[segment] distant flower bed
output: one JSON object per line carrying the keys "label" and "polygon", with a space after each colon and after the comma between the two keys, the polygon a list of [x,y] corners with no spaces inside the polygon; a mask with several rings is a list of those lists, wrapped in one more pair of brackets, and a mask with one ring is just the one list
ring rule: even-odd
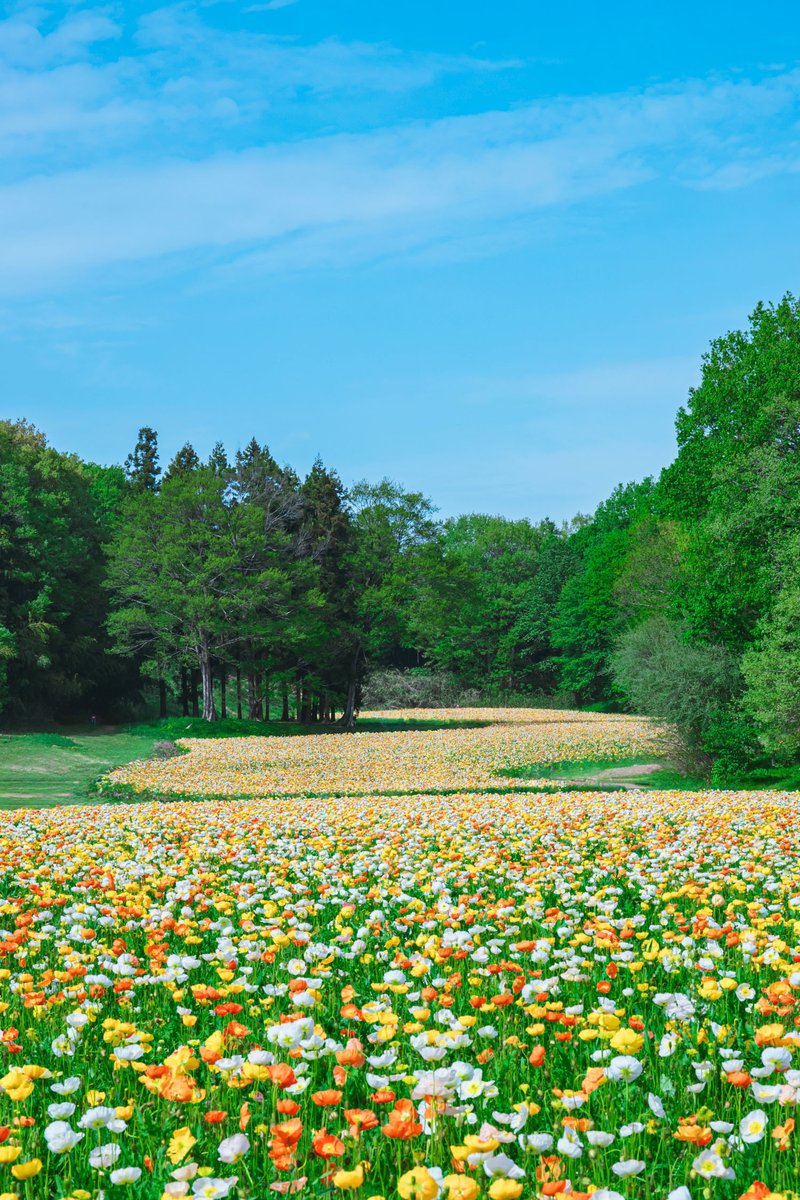
{"label": "distant flower bed", "polygon": [[[502,1200],[548,1196],[677,1200],[794,1194],[799,1157],[795,1121],[800,1073],[800,809],[786,795],[686,792],[572,796],[480,795],[145,803],[0,814],[0,1014],[0,1194],[34,1200],[54,1197],[241,1197],[350,1193],[361,1200]],[[363,739],[325,739],[334,764],[340,747]],[[598,737],[613,738],[612,727],[597,722]]]}
{"label": "distant flower bed", "polygon": [[131,763],[111,773],[109,783],[130,785],[138,791],[186,794],[245,795],[403,791],[480,788],[498,784],[497,773],[503,769],[570,760],[623,758],[654,753],[658,740],[652,724],[641,718],[563,711],[523,709],[417,709],[368,715],[401,718],[492,721],[486,728],[360,733],[332,741],[328,735],[282,738],[181,739],[180,744],[191,752],[165,761],[151,760]]}

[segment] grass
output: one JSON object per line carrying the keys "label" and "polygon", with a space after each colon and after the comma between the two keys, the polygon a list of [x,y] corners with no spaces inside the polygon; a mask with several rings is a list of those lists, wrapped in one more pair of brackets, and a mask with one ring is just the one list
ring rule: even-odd
{"label": "grass", "polygon": [[149,757],[157,735],[129,731],[89,732],[80,728],[62,734],[44,733],[0,734],[0,808],[45,807],[64,804],[86,803],[94,799],[93,788],[97,779],[111,769],[135,759]]}
{"label": "grass", "polygon": [[[130,733],[152,737],[158,740],[177,740],[181,738],[222,738],[259,736],[284,737],[331,734],[342,734],[343,730],[336,724],[301,725],[295,722],[240,720],[233,718],[211,722],[195,717],[169,717],[164,719],[132,726]],[[358,718],[355,732],[382,732],[486,727],[492,723],[487,720],[447,720],[423,719]]]}
{"label": "grass", "polygon": [[[430,788],[400,790],[372,789],[368,791],[342,791],[270,793],[267,788],[258,797],[270,797],[281,801],[308,800],[364,799],[374,797],[401,798],[439,796],[446,797],[473,794],[506,796],[510,794],[555,794],[596,792],[605,793],[626,791],[622,786],[589,786],[569,783],[564,785],[547,784],[539,786],[482,786],[478,788]],[[257,798],[251,793],[208,793],[172,792],[149,789],[138,791],[130,784],[106,784],[97,798],[106,803],[120,803],[214,801],[237,801],[247,804]]]}
{"label": "grass", "polygon": [[541,763],[503,769],[495,773],[501,776],[516,779],[563,779],[579,779],[596,774],[601,771],[621,767],[628,767],[638,765],[647,765],[636,758],[619,758],[600,760],[570,760]]}
{"label": "grass", "polygon": [[[602,772],[623,768],[643,767],[641,774],[626,770],[625,783],[649,790],[680,791],[701,791],[720,786],[711,784],[708,779],[682,773],[669,763],[661,761],[656,770],[643,770],[647,766],[652,766],[654,759],[645,762],[638,758],[622,758],[617,759],[566,761],[509,768],[496,772],[501,776],[511,779],[548,779],[569,780],[576,784],[583,780],[591,779]],[[800,765],[775,766],[761,765],[747,772],[723,790],[766,791],[800,791]],[[615,790],[613,778],[609,778],[607,783],[591,785],[588,790]]]}

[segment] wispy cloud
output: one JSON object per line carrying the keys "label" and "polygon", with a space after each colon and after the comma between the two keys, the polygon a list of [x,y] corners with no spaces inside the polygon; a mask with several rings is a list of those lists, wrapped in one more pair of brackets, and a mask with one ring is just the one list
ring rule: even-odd
{"label": "wispy cloud", "polygon": [[470,253],[490,231],[493,240],[535,214],[657,181],[677,187],[731,189],[798,168],[799,155],[793,139],[800,89],[800,70],[784,70],[759,79],[695,80],[633,93],[561,98],[466,116],[410,121],[335,135],[283,126],[280,140],[267,113],[281,96],[353,89],[414,89],[448,72],[496,69],[499,64],[449,56],[403,54],[389,46],[327,41],[312,44],[211,30],[187,4],[149,11],[125,36],[112,16],[100,10],[68,13],[60,23],[24,12],[0,24],[0,144],[7,147],[0,191],[0,288],[6,295],[71,284],[88,273],[159,264],[161,271],[190,261],[195,272],[294,270],[401,254]]}
{"label": "wispy cloud", "polygon": [[323,108],[335,98],[400,95],[424,88],[445,76],[508,69],[516,64],[466,55],[402,52],[393,46],[329,38],[308,42],[265,32],[253,8],[252,28],[232,29],[214,26],[187,2],[151,9],[122,25],[101,9],[66,12],[60,20],[45,8],[24,9],[0,23],[0,141],[6,178],[33,163],[50,167],[74,154],[80,162],[87,154],[152,153],[156,141],[162,153],[224,144],[232,133],[240,139],[263,137],[263,120],[273,127],[279,110],[288,118],[292,137],[320,125],[329,129],[331,114]]}
{"label": "wispy cloud", "polygon": [[299,0],[268,0],[264,3],[258,3],[250,5],[245,11],[249,12],[274,11],[289,7],[297,3]]}

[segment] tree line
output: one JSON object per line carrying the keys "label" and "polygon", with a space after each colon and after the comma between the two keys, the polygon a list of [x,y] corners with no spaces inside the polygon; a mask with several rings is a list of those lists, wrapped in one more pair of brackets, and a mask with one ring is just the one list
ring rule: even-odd
{"label": "tree line", "polygon": [[746,329],[715,339],[703,359],[701,381],[677,416],[678,454],[659,477],[619,486],[593,513],[565,524],[473,514],[441,521],[427,498],[388,481],[345,489],[337,473],[318,460],[303,479],[255,439],[231,457],[220,443],[204,461],[188,442],[161,472],[156,432],[144,427],[125,466],[99,466],[57,451],[27,422],[0,422],[0,712],[5,722],[135,706],[147,685],[155,690],[162,715],[171,707],[212,720],[225,715],[354,723],[367,673],[382,668],[449,677],[487,697],[549,697],[566,704],[648,712],[677,729],[685,762],[722,782],[762,755],[795,759],[800,748],[800,302],[790,297],[756,307]]}

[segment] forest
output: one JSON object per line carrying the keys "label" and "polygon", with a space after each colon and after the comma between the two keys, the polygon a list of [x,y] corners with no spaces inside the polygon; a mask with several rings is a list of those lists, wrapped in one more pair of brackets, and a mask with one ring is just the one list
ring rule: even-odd
{"label": "forest", "polygon": [[231,455],[220,441],[206,460],[188,442],[162,470],[156,431],[143,427],[125,465],[102,466],[59,451],[26,420],[0,421],[0,718],[5,729],[87,717],[124,721],[147,710],[219,718],[353,724],[365,698],[372,707],[520,699],[559,706],[642,713],[670,724],[681,764],[724,786],[757,761],[794,762],[800,753],[800,302],[789,294],[781,302],[758,304],[746,329],[718,337],[703,356],[701,382],[676,414],[677,455],[658,477],[619,485],[593,512],[566,523],[471,513],[442,521],[428,498],[388,480],[345,488],[335,469],[317,460],[305,478],[280,463],[259,436]]}

